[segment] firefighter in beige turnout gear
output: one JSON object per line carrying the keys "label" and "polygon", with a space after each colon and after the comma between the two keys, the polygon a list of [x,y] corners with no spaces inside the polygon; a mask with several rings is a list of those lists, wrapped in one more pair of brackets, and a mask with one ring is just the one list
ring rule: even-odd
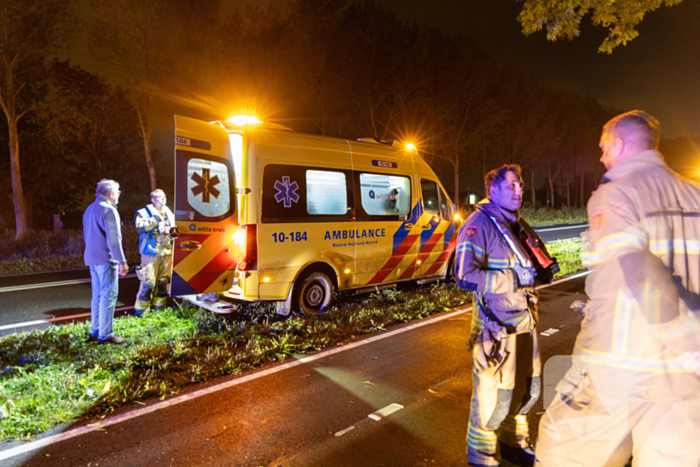
{"label": "firefighter in beige turnout gear", "polygon": [[572,365],[556,388],[556,394],[541,420],[536,452],[537,464],[544,466],[624,466],[632,454],[634,466],[654,466],[697,467],[700,463],[700,444],[696,439],[700,429],[700,325],[697,320],[700,307],[700,188],[671,171],[658,151],[659,127],[655,119],[644,112],[634,111],[616,117],[605,125],[601,139],[602,161],[608,170],[588,204],[589,229],[584,235],[583,263],[591,272],[586,279],[586,290],[589,300],[575,345]]}
{"label": "firefighter in beige turnout gear", "polygon": [[137,275],[140,281],[140,285],[135,304],[135,313],[138,317],[150,310],[152,305],[156,310],[163,310],[166,305],[168,289],[172,272],[173,237],[171,235],[171,228],[175,227],[175,222],[173,214],[167,206],[165,193],[161,189],[157,189],[151,193],[151,204],[137,211],[135,218],[136,228],[140,235],[139,242],[139,251],[141,255],[141,264],[137,270]]}
{"label": "firefighter in beige turnout gear", "polygon": [[536,331],[538,295],[534,287],[535,270],[521,265],[512,249],[503,237],[508,234],[523,258],[526,254],[518,239],[516,228],[522,196],[522,183],[519,165],[509,165],[490,171],[485,180],[488,198],[480,202],[459,231],[455,265],[455,279],[460,288],[474,292],[471,332],[468,346],[473,353],[473,389],[467,438],[467,457],[470,466],[497,466],[502,457],[522,465],[532,464],[535,452],[530,445],[527,415],[539,397],[541,386],[540,377],[541,369]]}

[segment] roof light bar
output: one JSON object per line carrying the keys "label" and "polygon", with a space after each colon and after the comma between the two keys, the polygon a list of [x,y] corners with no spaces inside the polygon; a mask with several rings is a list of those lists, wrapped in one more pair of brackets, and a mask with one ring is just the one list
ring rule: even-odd
{"label": "roof light bar", "polygon": [[241,126],[256,125],[264,123],[258,120],[257,118],[253,116],[241,115],[237,115],[230,118],[225,122],[232,124],[234,126]]}

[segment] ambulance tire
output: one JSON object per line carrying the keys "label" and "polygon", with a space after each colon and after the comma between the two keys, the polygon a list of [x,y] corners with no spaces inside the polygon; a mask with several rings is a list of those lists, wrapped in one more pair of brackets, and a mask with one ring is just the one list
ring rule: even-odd
{"label": "ambulance tire", "polygon": [[328,308],[332,299],[333,289],[333,284],[327,275],[322,272],[317,271],[313,271],[302,276],[296,283],[294,287],[296,298],[294,302],[298,311],[304,314],[316,314],[325,312]]}

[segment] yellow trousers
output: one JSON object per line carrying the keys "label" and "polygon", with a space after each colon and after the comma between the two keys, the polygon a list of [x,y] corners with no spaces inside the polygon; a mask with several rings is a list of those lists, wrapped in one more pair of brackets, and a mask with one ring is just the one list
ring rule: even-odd
{"label": "yellow trousers", "polygon": [[467,435],[467,456],[469,465],[477,465],[498,466],[501,460],[498,448],[498,441],[513,447],[527,447],[530,443],[527,415],[538,399],[541,391],[541,366],[536,331],[519,334],[506,334],[501,327],[492,322],[481,330],[473,350],[473,392],[471,401],[469,425]]}
{"label": "yellow trousers", "polygon": [[140,286],[136,298],[135,306],[136,314],[139,315],[150,310],[151,306],[161,308],[166,306],[167,296],[169,290],[172,271],[172,255],[160,256],[155,256],[141,255],[141,264],[137,271],[137,275],[140,281]]}

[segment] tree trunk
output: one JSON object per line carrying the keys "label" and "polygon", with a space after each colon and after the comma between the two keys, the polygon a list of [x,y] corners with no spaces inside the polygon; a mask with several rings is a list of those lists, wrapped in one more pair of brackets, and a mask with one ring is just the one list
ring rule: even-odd
{"label": "tree trunk", "polygon": [[150,139],[152,128],[150,121],[151,116],[147,115],[144,117],[142,109],[137,108],[138,118],[139,116],[140,131],[143,141],[144,149],[151,187],[151,192],[158,188],[157,187],[155,169],[153,162],[150,145]]}
{"label": "tree trunk", "polygon": [[552,176],[551,169],[551,167],[548,163],[548,182],[549,186],[550,206],[551,208],[555,208],[554,191],[554,180]]}
{"label": "tree trunk", "polygon": [[551,207],[555,209],[554,190],[554,183],[559,174],[561,170],[561,164],[558,165],[556,172],[552,175],[551,163],[547,162],[547,172],[549,185],[549,189],[551,201]]}
{"label": "tree trunk", "polygon": [[147,166],[148,168],[151,187],[151,192],[157,189],[155,169],[152,157],[150,145],[150,138],[144,138],[144,147],[146,159]]}
{"label": "tree trunk", "polygon": [[455,198],[454,198],[457,205],[457,209],[459,209],[460,205],[459,184],[459,158],[457,158],[455,165],[455,177],[454,182],[455,188]]}
{"label": "tree trunk", "polygon": [[10,160],[10,167],[13,195],[13,201],[15,217],[16,233],[16,237],[21,237],[25,235],[27,231],[27,227],[25,206],[24,197],[21,179],[20,164],[20,155],[18,131],[16,119],[8,117],[9,140]]}
{"label": "tree trunk", "polygon": [[531,205],[532,209],[536,209],[536,202],[535,181],[535,171],[533,166],[531,170],[530,193],[531,191]]}

